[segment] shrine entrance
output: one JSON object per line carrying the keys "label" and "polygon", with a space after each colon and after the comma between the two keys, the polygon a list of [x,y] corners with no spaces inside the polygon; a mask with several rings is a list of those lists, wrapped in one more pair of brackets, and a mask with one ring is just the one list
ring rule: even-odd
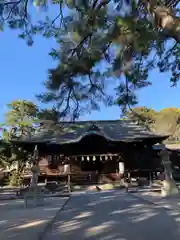
{"label": "shrine entrance", "polygon": [[107,155],[88,155],[76,156],[72,156],[73,162],[74,163],[79,166],[82,172],[94,172],[96,171],[102,174],[110,173],[114,172],[115,173],[119,171],[118,169],[119,167],[118,162],[119,157],[118,154],[111,154]]}
{"label": "shrine entrance", "polygon": [[68,144],[66,150],[66,146],[64,146],[64,152],[68,152],[69,158],[70,158],[71,172],[72,178],[80,179],[84,182],[89,182],[90,180],[95,181],[97,180],[97,174],[99,179],[106,179],[107,182],[111,182],[116,180],[120,178],[119,173],[119,168],[120,154],[123,150],[124,143],[120,144],[113,143],[104,136],[98,132],[90,132],[84,136],[77,142]]}
{"label": "shrine entrance", "polygon": [[71,156],[71,169],[72,181],[74,178],[74,182],[82,182],[86,183],[99,182],[110,182],[114,181],[119,180],[120,177],[119,172],[119,160],[118,162],[119,156],[116,154],[111,154],[107,155],[89,155],[75,156]]}
{"label": "shrine entrance", "polygon": [[103,164],[101,160],[100,161],[100,156],[86,156],[88,157],[83,156],[82,158],[81,156],[81,170],[84,171],[98,171],[99,173],[102,172]]}

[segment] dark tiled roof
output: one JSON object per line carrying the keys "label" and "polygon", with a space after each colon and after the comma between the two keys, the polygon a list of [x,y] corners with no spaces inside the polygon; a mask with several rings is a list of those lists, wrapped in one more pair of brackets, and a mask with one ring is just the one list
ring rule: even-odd
{"label": "dark tiled roof", "polygon": [[[24,139],[25,141],[36,142],[45,142],[61,144],[71,143],[80,141],[83,137],[89,134],[95,133],[105,137],[107,140],[114,141],[138,141],[144,139],[150,138],[154,138],[165,139],[166,136],[159,135],[149,131],[143,127],[129,120],[116,120],[112,121],[79,121],[75,123],[69,122],[64,122],[52,124],[46,128],[42,126],[37,133],[30,139]],[[46,130],[50,128],[52,130]]]}

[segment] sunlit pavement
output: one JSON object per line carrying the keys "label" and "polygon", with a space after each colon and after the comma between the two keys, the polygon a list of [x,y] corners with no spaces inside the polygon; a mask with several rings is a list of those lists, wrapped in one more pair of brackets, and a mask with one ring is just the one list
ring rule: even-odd
{"label": "sunlit pavement", "polygon": [[176,212],[168,211],[155,205],[151,205],[140,199],[123,192],[113,191],[105,192],[86,194],[80,194],[72,197],[72,198],[66,206],[64,210],[58,215],[56,220],[52,226],[52,228],[45,236],[43,240],[71,240],[75,239],[80,240],[88,239],[113,240],[161,240],[159,239],[167,240],[175,240],[180,239],[180,227],[179,223],[180,219],[180,213]]}
{"label": "sunlit pavement", "polygon": [[24,202],[22,199],[12,200],[0,201],[0,240],[36,240],[40,234],[45,231],[44,230],[49,222],[50,223],[56,214],[62,207],[66,202],[69,198],[54,198],[45,198],[43,206],[36,207],[32,207],[24,208]]}

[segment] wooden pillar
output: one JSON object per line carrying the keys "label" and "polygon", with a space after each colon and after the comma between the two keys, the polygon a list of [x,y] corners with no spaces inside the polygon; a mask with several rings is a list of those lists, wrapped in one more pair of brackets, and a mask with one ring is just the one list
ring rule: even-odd
{"label": "wooden pillar", "polygon": [[70,194],[71,190],[71,176],[69,172],[68,177],[68,191]]}

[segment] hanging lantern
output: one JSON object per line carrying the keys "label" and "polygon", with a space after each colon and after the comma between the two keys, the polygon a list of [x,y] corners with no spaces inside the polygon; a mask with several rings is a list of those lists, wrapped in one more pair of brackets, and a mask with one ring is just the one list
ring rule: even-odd
{"label": "hanging lantern", "polygon": [[119,172],[120,174],[124,174],[125,166],[124,167],[124,162],[119,162]]}
{"label": "hanging lantern", "polygon": [[87,161],[91,160],[90,159],[88,155],[87,157]]}
{"label": "hanging lantern", "polygon": [[108,160],[108,156],[106,154],[105,159],[106,160]]}
{"label": "hanging lantern", "polygon": [[97,160],[96,159],[96,156],[93,156],[93,161]]}
{"label": "hanging lantern", "polygon": [[70,174],[70,164],[65,164],[64,167],[64,174]]}
{"label": "hanging lantern", "polygon": [[81,160],[84,161],[84,158],[83,155]]}

